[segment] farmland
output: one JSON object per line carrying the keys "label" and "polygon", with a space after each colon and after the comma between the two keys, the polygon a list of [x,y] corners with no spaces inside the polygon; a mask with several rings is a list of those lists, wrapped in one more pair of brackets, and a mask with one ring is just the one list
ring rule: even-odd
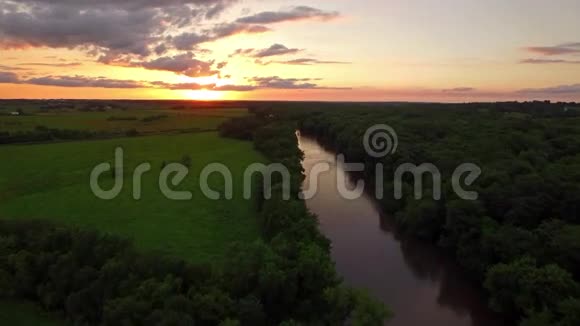
{"label": "farmland", "polygon": [[22,132],[31,131],[40,126],[57,129],[78,130],[117,133],[123,133],[129,130],[135,130],[142,134],[151,134],[176,131],[209,130],[215,130],[225,119],[246,115],[247,109],[221,109],[179,110],[148,109],[144,110],[127,110],[113,109],[104,111],[89,112],[75,111],[60,111],[40,112],[36,110],[23,110],[23,116],[0,115],[0,131],[11,132]]}
{"label": "farmland", "polygon": [[[0,112],[0,132],[24,133],[33,131],[41,126],[47,128],[101,132],[121,135],[113,139],[35,144],[17,144],[0,146],[0,157],[7,158],[0,161],[0,167],[4,172],[0,174],[0,218],[21,220],[38,219],[83,229],[98,230],[131,240],[139,250],[173,256],[197,263],[216,263],[222,260],[225,250],[234,242],[252,242],[260,236],[255,215],[255,202],[242,199],[242,173],[248,164],[264,161],[262,157],[252,149],[251,143],[221,138],[214,131],[224,120],[248,114],[246,109],[201,108],[174,110],[163,106],[137,104],[108,109],[83,110],[78,108],[41,110],[38,105],[15,102]],[[98,199],[89,188],[89,175],[95,165],[105,162],[113,162],[116,147],[123,147],[125,155],[124,189],[116,199],[109,201]],[[207,163],[221,162],[231,169],[234,180],[234,198],[230,200],[208,200],[199,190],[199,172]],[[178,188],[193,192],[193,200],[178,202],[169,200],[159,190],[158,179],[162,166],[168,163],[181,161],[184,156],[190,159],[190,173]],[[15,325],[58,325],[55,320],[34,306],[25,303],[1,302],[0,309],[1,319]],[[133,190],[131,180],[133,167],[144,162],[150,163],[153,169],[143,177],[142,199],[138,201],[132,198]],[[223,190],[223,180],[211,177],[209,183],[213,189]],[[112,178],[103,175],[100,181],[104,189],[113,183]],[[122,137],[129,130],[135,130],[143,137],[133,138]],[[10,112],[23,112],[13,117]]]}
{"label": "farmland", "polygon": [[[219,257],[228,244],[234,241],[250,241],[257,237],[257,227],[253,219],[254,212],[253,203],[242,199],[242,173],[246,166],[263,159],[251,149],[251,143],[220,138],[215,132],[183,135],[169,135],[86,142],[72,142],[53,144],[4,146],[0,148],[0,156],[12,159],[0,161],[0,170],[13,172],[0,174],[0,216],[4,218],[29,219],[48,219],[77,226],[89,227],[132,238],[138,247],[177,255],[183,258],[204,261]],[[112,162],[116,147],[123,147],[125,154],[125,186],[118,198],[110,201],[103,201],[94,196],[89,186],[89,176],[93,167],[103,162]],[[216,201],[205,198],[199,189],[199,173],[205,165],[214,162],[224,163],[231,169],[234,176],[234,199],[226,202]],[[158,178],[163,162],[179,161],[184,155],[191,156],[191,172],[180,187],[193,192],[193,200],[181,202],[172,201],[164,197],[158,187]],[[134,167],[143,162],[150,162],[153,170],[143,176],[143,198],[136,202],[132,196],[131,178]],[[112,178],[102,177],[103,188],[107,182],[112,183]],[[214,182],[217,188],[221,187],[219,179]]]}

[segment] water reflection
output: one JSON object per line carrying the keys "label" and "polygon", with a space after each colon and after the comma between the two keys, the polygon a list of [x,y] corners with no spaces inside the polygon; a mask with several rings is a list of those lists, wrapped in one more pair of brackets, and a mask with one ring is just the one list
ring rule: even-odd
{"label": "water reflection", "polygon": [[[318,191],[314,198],[307,200],[307,205],[312,212],[318,215],[322,231],[333,243],[332,255],[336,263],[338,271],[349,285],[367,289],[375,296],[384,302],[394,311],[396,316],[388,325],[470,326],[497,325],[501,324],[494,314],[488,309],[478,288],[465,279],[459,268],[447,257],[431,245],[400,236],[393,227],[388,217],[382,216],[376,201],[366,196],[355,200],[344,200],[338,193],[336,185],[337,175],[345,175],[345,171],[337,166],[334,154],[326,150],[314,140],[299,135],[300,147],[305,153],[304,166],[307,176],[304,187],[308,190],[308,173],[314,164],[323,161],[331,162],[331,170],[318,176]],[[348,188],[355,187],[352,181]]]}

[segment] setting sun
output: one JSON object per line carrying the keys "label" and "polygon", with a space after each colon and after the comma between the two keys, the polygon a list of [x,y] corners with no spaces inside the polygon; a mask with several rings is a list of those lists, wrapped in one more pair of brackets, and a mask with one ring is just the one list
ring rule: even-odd
{"label": "setting sun", "polygon": [[195,90],[187,91],[185,92],[185,96],[187,99],[198,100],[206,101],[217,100],[223,99],[223,92],[217,91],[207,90],[203,89],[205,90]]}

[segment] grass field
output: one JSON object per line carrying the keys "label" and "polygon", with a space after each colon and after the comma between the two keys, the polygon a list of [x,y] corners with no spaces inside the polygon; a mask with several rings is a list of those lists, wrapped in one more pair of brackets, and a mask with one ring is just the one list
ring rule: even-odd
{"label": "grass field", "polygon": [[[0,115],[0,131],[29,131],[34,129],[38,126],[44,126],[49,128],[117,132],[123,132],[134,129],[141,133],[157,133],[171,131],[196,129],[205,130],[214,130],[224,121],[230,118],[247,114],[247,109],[207,109],[185,110],[158,110],[154,109],[140,110],[124,110],[117,109],[101,112],[61,111],[48,112],[28,111],[34,115],[14,116]],[[165,114],[167,117],[148,122],[142,119]],[[135,120],[127,120],[129,118]]]}
{"label": "grass field", "polygon": [[[245,166],[264,159],[252,149],[252,143],[220,138],[216,133],[199,133],[188,135],[166,135],[98,141],[61,143],[55,144],[1,146],[0,152],[0,163],[0,218],[27,219],[47,219],[61,223],[97,229],[133,239],[137,247],[147,250],[160,251],[194,261],[206,262],[219,259],[230,242],[237,241],[251,241],[259,237],[253,202],[242,199],[242,177]],[[94,166],[100,163],[113,161],[114,151],[119,145],[125,151],[125,186],[118,198],[108,201],[97,199],[90,190],[89,175]],[[222,162],[231,169],[234,176],[234,200],[215,201],[205,198],[199,188],[198,176],[202,168],[210,162]],[[190,201],[172,201],[164,197],[158,187],[159,174],[163,161],[179,161],[185,154],[192,158],[191,171],[179,188],[192,191],[194,198]],[[150,162],[154,168],[143,177],[143,197],[139,202],[132,198],[132,171],[141,162]],[[220,177],[216,176],[209,181],[217,188],[224,187]],[[103,186],[113,183],[112,175],[102,176]]]}

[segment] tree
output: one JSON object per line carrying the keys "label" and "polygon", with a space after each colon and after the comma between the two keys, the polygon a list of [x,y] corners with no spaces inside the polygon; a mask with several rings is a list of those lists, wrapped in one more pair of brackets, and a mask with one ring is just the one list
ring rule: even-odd
{"label": "tree", "polygon": [[181,160],[181,163],[188,168],[191,168],[192,162],[192,160],[191,156],[186,154],[185,156],[184,154]]}
{"label": "tree", "polygon": [[499,264],[493,267],[488,271],[484,285],[490,294],[490,303],[492,308],[499,312],[522,314],[528,314],[545,309],[554,309],[563,301],[570,297],[578,294],[578,285],[569,273],[556,265],[537,266],[535,260],[528,258],[523,258],[508,264]]}

